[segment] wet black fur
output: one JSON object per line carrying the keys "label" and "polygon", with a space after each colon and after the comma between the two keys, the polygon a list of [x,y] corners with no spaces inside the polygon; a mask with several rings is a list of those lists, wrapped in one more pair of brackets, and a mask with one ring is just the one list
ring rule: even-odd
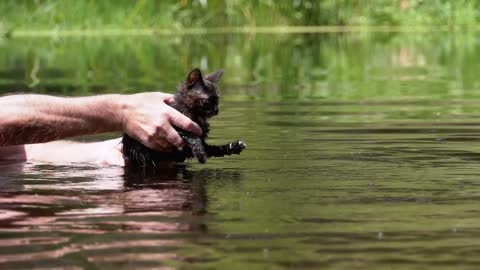
{"label": "wet black fur", "polygon": [[205,163],[209,157],[221,157],[226,155],[239,154],[247,145],[242,141],[237,141],[218,146],[214,145],[208,145],[205,141],[209,131],[208,117],[209,118],[218,114],[218,99],[216,83],[222,75],[224,71],[218,71],[203,77],[199,69],[194,69],[187,77],[186,81],[181,83],[178,87],[175,97],[175,101],[171,106],[191,119],[199,125],[202,129],[203,133],[200,137],[177,128],[177,130],[186,143],[186,146],[181,149],[171,152],[160,152],[150,149],[126,134],[123,135],[123,154],[126,160],[130,163],[142,166],[156,165],[164,161],[171,161],[182,162],[187,159],[195,157],[200,163]]}

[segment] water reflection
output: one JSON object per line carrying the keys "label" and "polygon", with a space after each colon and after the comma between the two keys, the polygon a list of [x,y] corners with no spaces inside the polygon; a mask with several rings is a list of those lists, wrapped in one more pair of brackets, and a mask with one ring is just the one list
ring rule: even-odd
{"label": "water reflection", "polygon": [[[239,180],[241,176],[238,172],[215,169],[192,170],[188,165],[173,164],[154,169],[92,166],[87,165],[62,167],[61,165],[41,164],[18,164],[3,165],[0,177],[0,235],[8,236],[0,239],[0,262],[2,267],[25,267],[42,262],[51,265],[55,259],[65,260],[75,254],[92,263],[114,263],[127,262],[132,260],[145,265],[167,259],[179,259],[174,249],[186,241],[178,239],[178,234],[194,235],[205,233],[208,228],[204,220],[208,214],[208,198],[206,187],[209,182],[228,179]],[[60,264],[63,268],[69,264]],[[135,249],[136,253],[128,253]]]}
{"label": "water reflection", "polygon": [[74,95],[124,91],[131,92],[156,90],[173,91],[185,72],[195,66],[208,70],[225,69],[224,93],[227,98],[247,100],[310,100],[314,99],[363,100],[397,97],[430,97],[438,95],[462,98],[473,94],[478,97],[476,90],[478,60],[479,56],[475,40],[471,34],[448,36],[442,34],[414,33],[407,34],[381,33],[366,35],[352,33],[347,35],[332,34],[276,35],[257,35],[253,36],[235,35],[186,36],[154,39],[137,37],[133,39],[67,39],[54,42],[47,40],[9,40],[0,45],[0,93],[26,91]]}

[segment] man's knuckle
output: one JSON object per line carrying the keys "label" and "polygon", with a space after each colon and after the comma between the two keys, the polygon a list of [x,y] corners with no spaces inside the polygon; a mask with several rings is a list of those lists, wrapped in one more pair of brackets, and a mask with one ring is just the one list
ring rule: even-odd
{"label": "man's knuckle", "polygon": [[148,134],[146,138],[146,141],[150,143],[154,142],[156,140],[156,136],[153,134]]}
{"label": "man's knuckle", "polygon": [[179,118],[178,120],[177,118],[176,125],[178,125],[180,127],[184,128],[186,124],[186,123],[183,118]]}
{"label": "man's knuckle", "polygon": [[188,120],[187,128],[191,130],[195,129],[196,127],[197,126],[193,123],[195,122],[189,121]]}
{"label": "man's knuckle", "polygon": [[147,140],[151,142],[156,140],[157,136],[158,138],[158,133],[156,129],[150,129],[146,130],[146,136]]}
{"label": "man's knuckle", "polygon": [[169,142],[173,143],[171,144],[179,145],[181,142],[181,138],[176,134],[172,132],[172,133],[169,134],[168,138]]}
{"label": "man's knuckle", "polygon": [[156,127],[156,132],[159,134],[163,134],[168,130],[169,126],[166,122],[163,122],[159,123]]}

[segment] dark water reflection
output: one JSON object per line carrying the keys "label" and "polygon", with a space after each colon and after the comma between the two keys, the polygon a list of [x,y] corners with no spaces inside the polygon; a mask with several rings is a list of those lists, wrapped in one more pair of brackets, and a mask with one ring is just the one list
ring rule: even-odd
{"label": "dark water reflection", "polygon": [[226,67],[220,114],[212,123],[211,143],[220,143],[232,139],[245,139],[249,148],[240,156],[210,160],[205,166],[193,162],[161,168],[157,171],[127,171],[120,167],[97,167],[86,164],[42,164],[0,165],[0,268],[47,269],[177,269],[476,269],[480,226],[478,203],[480,199],[480,95],[477,71],[479,53],[474,37],[442,37],[426,35],[418,36],[317,36],[215,36],[207,41],[197,37],[162,40],[101,40],[13,41],[2,44],[0,87],[11,90],[12,85],[27,87],[27,91],[83,95],[101,92],[137,91],[148,89],[172,89],[191,65],[211,69]]}
{"label": "dark water reflection", "polygon": [[78,266],[103,268],[102,264],[113,265],[135,261],[135,268],[145,266],[158,266],[160,261],[172,259],[183,260],[181,255],[176,252],[183,243],[208,232],[208,227],[206,223],[207,207],[206,181],[239,181],[241,176],[237,170],[203,169],[196,171],[188,168],[184,165],[172,165],[157,169],[160,171],[126,170],[121,167],[61,166],[55,165],[21,164],[3,166],[0,178],[1,185],[0,212],[1,239],[0,244],[0,264],[8,269],[19,267],[31,268],[43,265],[48,268]]}

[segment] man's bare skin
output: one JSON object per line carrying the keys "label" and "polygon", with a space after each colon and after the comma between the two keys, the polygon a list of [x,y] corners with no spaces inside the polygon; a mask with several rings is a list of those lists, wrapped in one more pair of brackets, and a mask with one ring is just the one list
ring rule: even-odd
{"label": "man's bare skin", "polygon": [[125,164],[121,150],[121,139],[106,140],[108,141],[81,143],[83,142],[61,141],[57,141],[41,144],[34,144],[26,145],[25,149],[27,160],[35,162],[44,162],[60,164],[71,163],[87,163],[105,165],[118,165],[122,166]]}
{"label": "man's bare skin", "polygon": [[101,142],[85,143],[62,141],[54,141],[71,137],[106,132],[124,132],[151,148],[160,151],[166,151],[183,145],[183,141],[174,128],[178,127],[196,134],[201,134],[201,128],[190,119],[168,105],[173,99],[173,95],[156,92],[127,95],[105,95],[85,97],[56,97],[44,95],[13,95],[0,97],[0,161],[20,162],[25,161],[32,161],[62,163],[84,162],[90,163],[124,165],[121,149],[120,139],[110,140]]}
{"label": "man's bare skin", "polygon": [[45,143],[12,146],[0,147],[0,163],[17,163],[29,161],[29,162],[50,163],[60,164],[79,163],[85,163],[103,165],[114,165],[123,166],[125,163],[122,152],[121,145],[121,138],[98,142],[90,142],[86,143],[82,142],[66,141],[56,141]]}

